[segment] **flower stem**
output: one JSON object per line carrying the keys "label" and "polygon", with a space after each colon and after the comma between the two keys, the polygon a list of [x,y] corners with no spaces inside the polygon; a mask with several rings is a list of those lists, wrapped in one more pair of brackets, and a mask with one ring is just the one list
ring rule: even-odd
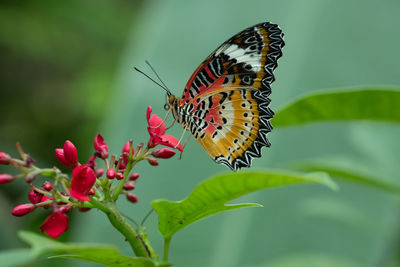
{"label": "flower stem", "polygon": [[164,241],[163,256],[163,261],[167,262],[168,261],[168,257],[169,249],[171,238],[169,237],[170,238],[165,238]]}
{"label": "flower stem", "polygon": [[104,212],[105,212],[108,218],[111,223],[126,239],[130,245],[136,256],[141,257],[145,257],[149,258],[150,256],[145,246],[135,230],[126,220],[118,210],[115,203],[111,203],[103,204],[97,201],[92,199],[92,203],[98,208]]}
{"label": "flower stem", "polygon": [[117,200],[123,189],[123,186],[127,180],[130,172],[133,167],[136,163],[136,161],[129,161],[124,172],[124,176],[122,180],[120,180],[120,181],[116,187],[112,195],[112,198],[114,202]]}

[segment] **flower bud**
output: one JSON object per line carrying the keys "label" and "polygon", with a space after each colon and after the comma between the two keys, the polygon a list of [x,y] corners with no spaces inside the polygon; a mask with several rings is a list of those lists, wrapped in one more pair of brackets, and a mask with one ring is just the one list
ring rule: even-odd
{"label": "flower bud", "polygon": [[96,176],[98,178],[102,177],[104,173],[104,169],[100,168],[95,170]]}
{"label": "flower bud", "polygon": [[44,195],[33,190],[30,190],[28,196],[29,199],[31,203],[35,204],[40,203],[43,196]]}
{"label": "flower bud", "polygon": [[[124,166],[128,163],[128,156],[130,153],[130,143],[128,140],[123,147],[122,152],[123,162],[125,163]],[[134,149],[132,152],[132,156],[134,153]]]}
{"label": "flower bud", "polygon": [[27,174],[25,178],[25,182],[29,184],[33,182],[36,178],[38,175],[38,173],[36,172],[31,172]]}
{"label": "flower bud", "polygon": [[16,177],[10,174],[0,174],[0,184],[6,184],[11,182],[15,180],[16,178]]}
{"label": "flower bud", "polygon": [[88,195],[95,195],[95,192],[93,188],[91,188],[88,193]]}
{"label": "flower bud", "polygon": [[120,172],[119,171],[116,175],[116,177],[118,180],[122,180],[124,177],[122,173]]}
{"label": "flower bud", "polygon": [[88,211],[92,209],[88,207],[84,208],[86,207],[81,207],[80,206],[79,211],[83,212],[87,212]]}
{"label": "flower bud", "polygon": [[26,154],[25,155],[26,159],[25,162],[25,166],[28,168],[34,163],[36,162],[35,159],[33,159],[30,155]]}
{"label": "flower bud", "polygon": [[177,153],[173,150],[168,148],[160,148],[162,149],[157,149],[152,151],[151,155],[157,158],[167,159],[170,158],[176,154]]}
{"label": "flower bud", "polygon": [[123,185],[123,189],[129,191],[135,189],[135,185],[131,183],[126,183]]}
{"label": "flower bud", "polygon": [[102,134],[97,134],[94,141],[94,147],[96,151],[97,156],[103,159],[107,159],[109,155],[108,148],[107,144],[105,143],[104,138],[100,135]]}
{"label": "flower bud", "polygon": [[111,168],[107,170],[106,174],[107,178],[112,179],[114,179],[116,175],[116,173],[114,169]]}
{"label": "flower bud", "polygon": [[33,190],[30,190],[28,197],[31,203],[34,204],[35,204],[46,201],[52,199],[47,196]]}
{"label": "flower bud", "polygon": [[136,194],[131,193],[127,193],[126,196],[127,200],[131,202],[136,203],[138,202],[138,198]]}
{"label": "flower bud", "polygon": [[158,166],[159,165],[158,161],[154,158],[146,158],[146,159],[149,163],[150,165],[154,166]]}
{"label": "flower bud", "polygon": [[35,210],[36,206],[34,204],[28,203],[26,204],[19,205],[12,210],[12,215],[20,217],[25,215]]}
{"label": "flower bud", "polygon": [[132,173],[129,178],[130,181],[136,181],[139,177],[140,176],[139,173]]}
{"label": "flower bud", "polygon": [[77,150],[73,143],[68,140],[67,140],[64,145],[64,154],[65,160],[71,164],[71,165],[76,166],[78,162],[77,157]]}
{"label": "flower bud", "polygon": [[53,187],[52,184],[47,182],[46,184],[45,182],[44,189],[47,191],[51,191]]}
{"label": "flower bud", "polygon": [[96,160],[96,156],[91,156],[88,160],[86,164],[87,166],[94,170],[95,170],[96,166],[97,166],[95,160]]}
{"label": "flower bud", "polygon": [[0,164],[4,165],[8,165],[9,164],[11,159],[10,155],[4,152],[0,152]]}

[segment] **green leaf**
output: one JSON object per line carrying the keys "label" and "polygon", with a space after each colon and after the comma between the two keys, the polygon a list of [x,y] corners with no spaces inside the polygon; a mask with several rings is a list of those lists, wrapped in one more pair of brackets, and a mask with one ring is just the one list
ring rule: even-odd
{"label": "green leaf", "polygon": [[243,195],[249,193],[267,188],[298,183],[310,182],[324,184],[336,190],[336,184],[324,173],[319,173],[303,174],[284,171],[267,170],[258,172],[252,171],[222,174],[213,177],[196,186],[192,193],[186,199],[179,201],[156,200],[152,202],[153,209],[156,211],[159,217],[159,230],[165,239],[169,239],[175,233],[190,224],[209,216],[230,210],[246,207],[256,207],[261,205],[252,203],[236,204],[224,204]]}
{"label": "green leaf", "polygon": [[400,195],[400,185],[390,182],[386,180],[377,178],[372,175],[360,170],[353,168],[344,167],[337,164],[332,164],[315,162],[313,163],[308,163],[298,164],[295,168],[307,171],[320,171],[325,172],[332,176],[346,180],[361,183],[365,185],[373,187],[387,192],[395,194]]}
{"label": "green leaf", "polygon": [[337,90],[329,90],[322,91],[305,96],[297,100],[278,111],[273,120],[274,127],[278,127],[296,125],[320,121],[337,121],[360,120],[386,121],[389,122],[400,122],[400,89],[364,88],[359,89]]}
{"label": "green leaf", "polygon": [[58,257],[65,258],[77,259],[96,263],[108,266],[121,266],[144,267],[152,267],[159,266],[151,260],[146,258],[131,257],[123,255],[118,251],[118,249],[112,246],[95,244],[83,244],[63,243],[56,241],[50,239],[34,233],[25,231],[21,231],[18,233],[20,238],[32,246],[32,255],[36,258],[41,258],[45,257],[52,258]]}
{"label": "green leaf", "polygon": [[2,267],[29,266],[27,265],[35,260],[31,257],[31,250],[29,249],[12,249],[14,250],[9,250],[1,251],[0,254],[0,262]]}

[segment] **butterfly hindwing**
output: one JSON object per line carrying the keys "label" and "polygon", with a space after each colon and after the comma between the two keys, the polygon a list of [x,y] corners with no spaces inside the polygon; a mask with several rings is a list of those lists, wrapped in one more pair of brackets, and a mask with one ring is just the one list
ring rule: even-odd
{"label": "butterfly hindwing", "polygon": [[262,92],[255,90],[238,89],[227,92],[221,92],[207,97],[200,102],[203,103],[213,103],[211,108],[205,111],[200,108],[194,112],[195,121],[194,125],[189,128],[191,132],[212,158],[216,162],[225,164],[232,169],[237,169],[250,166],[251,158],[259,156],[261,147],[270,145],[266,137],[266,133],[272,130],[269,120],[273,116],[273,112],[269,109],[263,98]]}
{"label": "butterfly hindwing", "polygon": [[187,127],[213,160],[226,165],[234,170],[250,166],[252,158],[261,157],[261,147],[270,145],[266,134],[271,131],[272,127],[269,121],[273,116],[272,110],[268,107],[270,102],[268,97],[271,92],[270,85],[274,80],[273,70],[277,67],[277,61],[282,54],[281,49],[284,45],[283,34],[277,25],[265,22],[246,29],[231,38],[219,47],[197,68],[189,80],[185,88],[180,105],[183,109],[190,110],[191,114]]}

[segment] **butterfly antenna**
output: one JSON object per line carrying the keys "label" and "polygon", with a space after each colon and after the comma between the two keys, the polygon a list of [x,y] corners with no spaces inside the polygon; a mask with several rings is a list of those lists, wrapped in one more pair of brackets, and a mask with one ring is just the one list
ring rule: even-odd
{"label": "butterfly antenna", "polygon": [[171,93],[168,88],[162,85],[153,79],[148,75],[142,71],[140,70],[136,67],[134,67],[135,70],[142,74],[156,84],[162,88],[166,91],[168,95],[171,95]]}
{"label": "butterfly antenna", "polygon": [[139,227],[138,223],[136,221],[125,214],[121,212],[121,213],[124,217],[130,221],[135,224],[136,227]]}
{"label": "butterfly antenna", "polygon": [[143,226],[148,217],[151,215],[154,210],[152,208],[146,215],[143,219],[140,225],[141,226]]}
{"label": "butterfly antenna", "polygon": [[169,88],[168,88],[158,74],[148,60],[145,60],[146,64],[150,67],[153,72],[157,77],[162,84],[163,84],[165,88],[167,88],[169,92],[170,92]]}

